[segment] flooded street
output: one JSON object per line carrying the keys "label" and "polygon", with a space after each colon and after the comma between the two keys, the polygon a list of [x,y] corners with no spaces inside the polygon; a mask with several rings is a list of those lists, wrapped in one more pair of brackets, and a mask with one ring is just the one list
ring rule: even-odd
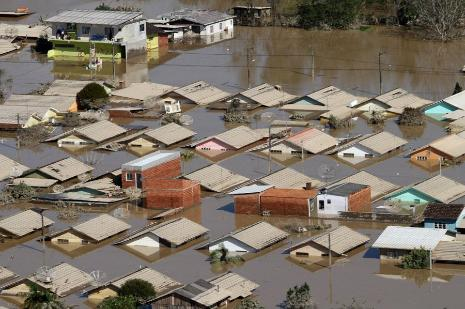
{"label": "flooded street", "polygon": [[[330,85],[334,85],[351,93],[367,97],[377,96],[379,90],[378,52],[382,52],[381,60],[382,90],[386,91],[399,87],[430,100],[441,99],[450,95],[456,82],[465,83],[465,75],[459,71],[465,63],[464,40],[444,43],[419,40],[399,29],[371,28],[366,31],[306,31],[300,29],[235,27],[234,36],[185,41],[129,61],[119,60],[115,66],[117,79],[126,83],[147,81],[180,86],[199,80],[204,80],[231,93],[235,93],[265,82],[282,86],[284,90],[296,95],[303,95]],[[334,227],[343,224],[369,236],[371,240],[368,245],[347,258],[339,259],[330,269],[326,258],[310,267],[301,261],[291,260],[283,251],[292,244],[312,234],[294,235],[283,244],[231,269],[260,285],[256,296],[266,308],[276,308],[284,299],[287,288],[308,281],[318,308],[339,308],[357,298],[373,308],[464,308],[464,300],[459,296],[465,284],[465,267],[458,265],[435,265],[433,271],[404,271],[391,265],[382,265],[374,252],[368,248],[386,226],[380,223],[234,215],[232,197],[204,194],[202,205],[185,211],[182,215],[203,225],[210,230],[210,240],[219,237],[236,229],[260,220],[268,221],[282,228],[287,225],[330,224]],[[145,258],[113,245],[113,240],[93,248],[68,254],[51,246],[47,246],[45,261],[49,265],[67,262],[86,271],[100,270],[106,273],[108,280],[130,272],[142,266],[149,266],[183,283],[211,277],[220,270],[211,267],[204,252],[195,249],[196,245],[165,251],[151,258]],[[25,94],[55,79],[90,79],[84,62],[65,60],[52,61],[32,53],[28,45],[21,50],[0,58],[1,79],[5,84],[9,93]],[[126,151],[113,152],[93,151],[82,153],[59,147],[54,143],[16,149],[16,135],[3,132],[0,137],[0,153],[34,168],[71,156],[94,166],[94,177],[114,170],[137,156]],[[446,134],[442,124],[428,120],[422,131],[399,127],[393,119],[389,119],[383,129],[410,141],[404,152],[368,166],[365,170],[397,185],[409,185],[435,175],[411,164],[406,156],[409,150],[426,144]],[[22,276],[30,275],[41,266],[44,256],[37,232],[28,241],[0,243],[0,264]],[[38,13],[18,20],[0,19],[1,22],[36,23],[40,16],[52,16],[60,9],[94,9],[102,0],[10,0],[4,10],[26,5]],[[319,172],[321,165],[335,168],[334,180],[354,174],[358,170],[331,156],[317,155],[288,162],[272,161],[272,171],[288,166],[311,177],[323,180]],[[219,161],[219,165],[252,179],[265,176],[268,172],[267,156],[251,153],[236,153]],[[132,2],[150,18],[162,13],[187,6],[204,7],[224,10],[237,1],[138,0]],[[208,110],[199,106],[187,111],[195,120],[189,128],[197,132],[197,140],[229,129],[222,119],[222,112]],[[368,125],[364,119],[358,118],[350,128],[327,132],[337,137],[374,133],[378,129]],[[147,224],[146,218],[158,212],[129,206],[131,210],[126,220],[134,231]],[[186,174],[211,164],[212,160],[198,154],[193,159],[184,163],[183,170]],[[465,182],[465,170],[463,164],[443,169],[442,174],[455,180]],[[138,125],[156,128],[160,126],[160,120],[134,119],[115,119],[121,125]],[[51,209],[45,215],[55,221],[54,232],[75,224],[57,219],[57,212]],[[102,70],[97,73],[97,80],[112,79],[112,62],[104,62]],[[84,309],[86,299],[73,295],[65,299],[68,304]],[[4,217],[17,212],[19,207],[0,209],[0,215]],[[271,108],[277,119],[289,119],[287,113]],[[253,119],[251,128],[265,128],[266,123]],[[13,307],[12,303],[0,297],[0,305]],[[83,213],[79,223],[93,216],[89,213]],[[253,61],[247,64],[247,48]],[[115,6],[126,1],[112,1]],[[251,80],[247,79],[249,69]]]}

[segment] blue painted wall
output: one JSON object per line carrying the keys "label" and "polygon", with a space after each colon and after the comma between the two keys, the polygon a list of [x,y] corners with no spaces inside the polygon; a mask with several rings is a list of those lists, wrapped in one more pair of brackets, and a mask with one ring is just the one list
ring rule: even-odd
{"label": "blue painted wall", "polygon": [[452,232],[456,232],[456,221],[452,220],[446,220],[434,219],[436,220],[430,219],[425,219],[424,226],[426,228],[435,228],[435,223],[445,223],[448,230]]}
{"label": "blue painted wall", "polygon": [[444,114],[457,110],[457,108],[443,101],[439,101],[425,109],[424,113],[428,116],[435,119],[440,120],[443,118]]}
{"label": "blue painted wall", "polygon": [[412,205],[417,204],[423,204],[431,202],[437,202],[437,201],[430,197],[424,194],[419,192],[412,188],[403,191],[389,197],[388,196],[388,200],[397,201],[399,201],[403,203],[411,203]]}

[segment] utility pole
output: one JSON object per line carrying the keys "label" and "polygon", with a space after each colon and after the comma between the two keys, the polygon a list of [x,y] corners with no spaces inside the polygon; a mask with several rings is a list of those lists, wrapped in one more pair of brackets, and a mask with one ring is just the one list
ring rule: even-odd
{"label": "utility pole", "polygon": [[312,80],[314,80],[315,76],[315,56],[314,51],[315,50],[311,49],[312,65],[312,71],[311,76],[312,74]]}
{"label": "utility pole", "polygon": [[329,231],[328,236],[328,241],[329,257],[329,268],[331,268],[332,260],[331,245],[331,234]]}
{"label": "utility pole", "polygon": [[381,57],[384,53],[380,51],[378,53],[378,63],[379,79],[379,93],[381,96],[382,92],[382,78],[381,61]]}
{"label": "utility pole", "polygon": [[115,43],[113,39],[112,42],[112,78],[113,86],[115,86],[115,73],[116,75],[115,68],[115,47],[114,43]]}
{"label": "utility pole", "polygon": [[268,138],[268,175],[270,175],[272,170],[271,159],[271,133],[272,123],[270,123],[268,133],[269,133]]}
{"label": "utility pole", "polygon": [[247,86],[249,90],[251,87],[250,78],[251,74],[250,69],[250,62],[253,60],[251,59],[253,52],[253,48],[249,48],[251,47],[247,48],[247,82],[248,85]]}

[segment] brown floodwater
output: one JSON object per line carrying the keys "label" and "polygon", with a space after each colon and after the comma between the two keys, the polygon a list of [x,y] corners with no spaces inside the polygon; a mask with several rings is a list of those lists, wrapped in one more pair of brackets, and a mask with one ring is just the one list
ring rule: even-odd
{"label": "brown floodwater", "polygon": [[[401,87],[433,101],[450,95],[456,81],[464,83],[464,76],[459,71],[465,62],[462,40],[446,43],[419,40],[399,29],[371,28],[367,31],[305,31],[300,29],[236,27],[233,37],[217,37],[179,42],[166,49],[127,61],[120,61],[115,65],[116,79],[127,82],[151,81],[179,86],[202,79],[231,92],[238,92],[248,87],[246,49],[253,48],[250,85],[266,82],[281,85],[287,91],[300,95],[332,84],[359,95],[374,96],[379,92],[378,52],[382,51],[383,91]],[[292,235],[290,239],[248,259],[244,264],[227,267],[260,284],[256,294],[266,308],[274,308],[282,301],[289,287],[306,282],[310,284],[315,301],[322,308],[337,308],[355,298],[374,308],[464,308],[464,302],[460,294],[465,283],[465,267],[458,265],[435,265],[433,271],[406,271],[392,265],[380,264],[375,252],[367,246],[356,250],[346,258],[333,260],[333,265],[329,268],[327,259],[295,260],[282,253],[286,247],[316,233],[310,232],[300,235]],[[225,269],[210,265],[204,252],[195,249],[198,243],[176,249],[164,249],[159,252],[135,252],[112,245],[113,239],[100,244],[82,248],[46,246],[45,259],[47,265],[68,262],[88,272],[98,269],[106,273],[108,279],[130,272],[142,265],[153,267],[179,281],[186,283],[202,278],[208,278]],[[233,214],[232,198],[204,193],[201,206],[187,210],[183,215],[210,228],[210,238],[219,237],[233,230],[263,219],[283,228],[289,225],[329,224],[333,226],[344,224],[366,234],[374,241],[386,224],[369,222],[339,221],[284,217],[262,217]],[[72,79],[90,79],[89,72],[85,70],[85,63],[71,59],[48,60],[31,52],[26,45],[21,51],[0,58],[1,79],[11,93],[27,93],[44,83],[57,78]],[[71,155],[95,166],[95,176],[119,168],[121,164],[138,157],[138,153],[91,151],[61,148],[53,144],[16,148],[15,134],[2,133],[0,137],[0,152],[32,168],[38,167]],[[384,129],[410,141],[402,153],[374,163],[364,168],[371,173],[399,185],[408,185],[435,175],[410,163],[404,155],[410,150],[446,134],[440,122],[428,121],[423,129],[401,128],[391,119],[385,123]],[[0,263],[23,276],[30,274],[43,264],[44,254],[37,233],[23,239],[0,244]],[[267,156],[233,151],[216,160],[200,153],[182,165],[185,174],[217,161],[222,166],[250,178],[258,178],[267,174],[268,167]],[[309,176],[322,180],[321,166],[333,167],[335,172],[331,181],[356,173],[357,169],[331,156],[316,155],[302,159],[273,157],[272,171],[289,166]],[[36,23],[40,16],[51,16],[61,9],[74,8],[93,8],[101,2],[92,0],[12,0],[0,5],[1,10],[14,9],[21,5],[28,5],[36,14],[18,20],[0,19],[1,22]],[[148,17],[186,6],[206,7],[224,10],[237,1],[191,0],[139,0],[130,2],[142,8]],[[186,112],[195,119],[190,128],[198,133],[198,139],[221,132],[231,127],[223,122],[221,112],[197,107]],[[124,204],[115,207],[130,207],[129,216],[123,219],[138,230],[155,211]],[[337,137],[371,133],[378,129],[368,125],[364,119],[358,117],[351,128],[328,132]],[[57,231],[95,215],[90,212],[83,213],[75,223],[57,219],[57,212],[52,209],[45,214],[56,221],[53,230]],[[145,119],[115,119],[119,124],[158,127],[161,120]],[[465,183],[464,167],[459,165],[445,168],[442,174]],[[97,72],[97,79],[107,80],[112,78],[112,66],[105,62],[101,71]],[[65,300],[79,307],[86,307],[86,299],[73,294]],[[6,217],[29,205],[0,208],[0,215]],[[273,107],[277,119],[287,119],[289,115]],[[267,124],[254,119],[249,126],[262,129]],[[0,298],[0,305],[15,306]],[[127,1],[111,1],[115,5]],[[101,210],[112,213],[114,208]]]}

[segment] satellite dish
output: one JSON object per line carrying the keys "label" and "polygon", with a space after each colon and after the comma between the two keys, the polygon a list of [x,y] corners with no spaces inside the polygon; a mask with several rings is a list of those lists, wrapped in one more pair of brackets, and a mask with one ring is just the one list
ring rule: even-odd
{"label": "satellite dish", "polygon": [[113,216],[117,218],[128,218],[129,216],[129,210],[125,208],[118,208],[113,211]]}
{"label": "satellite dish", "polygon": [[95,270],[90,273],[93,279],[91,283],[92,286],[97,287],[98,287],[104,284],[104,279],[106,278],[106,274],[103,272],[99,270]]}
{"label": "satellite dish", "polygon": [[54,193],[63,193],[65,189],[64,188],[62,185],[56,184],[58,185],[54,185],[52,189]]}
{"label": "satellite dish", "polygon": [[194,120],[192,116],[186,114],[182,115],[179,119],[179,120],[182,125],[189,126],[193,124]]}
{"label": "satellite dish", "polygon": [[331,179],[335,177],[335,168],[326,164],[324,164],[319,167],[318,172],[319,176],[327,182],[330,178]]}
{"label": "satellite dish", "polygon": [[42,266],[36,271],[35,276],[35,278],[39,281],[45,283],[50,283],[53,281],[54,277],[54,273],[52,269],[47,266]]}

